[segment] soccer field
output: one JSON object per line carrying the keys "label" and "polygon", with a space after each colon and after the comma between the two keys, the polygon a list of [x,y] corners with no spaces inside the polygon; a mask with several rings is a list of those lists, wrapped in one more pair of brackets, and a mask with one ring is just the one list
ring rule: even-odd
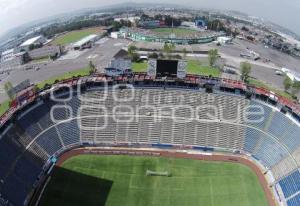
{"label": "soccer field", "polygon": [[98,34],[102,31],[100,28],[96,27],[95,28],[91,28],[80,30],[72,31],[58,37],[53,41],[54,44],[59,45],[65,45],[76,42],[85,37],[92,34]]}
{"label": "soccer field", "polygon": [[[56,168],[53,176],[45,191],[41,201],[41,206],[51,206],[55,205],[64,206],[100,206],[102,205],[109,206],[199,206],[267,206],[268,205],[262,188],[254,172],[244,165],[232,163],[199,161],[197,160],[149,157],[115,156],[81,155],[72,158],[66,161],[61,168]],[[171,177],[159,176],[146,176],[146,170],[171,173]]]}

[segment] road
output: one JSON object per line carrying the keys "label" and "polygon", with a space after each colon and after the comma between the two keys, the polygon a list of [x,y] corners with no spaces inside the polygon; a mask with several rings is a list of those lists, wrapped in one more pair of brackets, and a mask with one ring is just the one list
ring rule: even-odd
{"label": "road", "polygon": [[37,71],[34,70],[36,69],[26,70],[23,68],[31,65],[25,65],[21,68],[11,71],[9,76],[0,75],[3,79],[0,83],[0,102],[1,102],[8,98],[3,90],[4,82],[10,81],[14,85],[16,85],[27,79],[28,79],[33,83],[37,83],[50,78],[62,75],[68,72],[81,69],[87,67],[90,60],[95,64],[98,70],[103,70],[110,62],[115,54],[122,48],[129,44],[129,40],[119,39],[106,39],[106,41],[103,41],[96,45],[92,48],[86,51],[82,52],[82,55],[74,59],[69,59],[52,61],[45,63],[39,63],[37,67],[41,68]]}
{"label": "road", "polygon": [[[113,39],[105,38],[96,43],[96,44],[93,48],[84,51],[74,58],[69,59],[65,56],[72,56],[72,51],[68,54],[62,57],[62,60],[58,60],[45,63],[39,63],[40,70],[36,71],[34,69],[25,71],[24,67],[30,65],[24,65],[23,67],[10,72],[10,75],[1,75],[0,80],[3,79],[0,83],[0,103],[7,98],[3,90],[4,83],[8,81],[12,82],[13,85],[17,85],[24,80],[28,79],[33,83],[37,83],[50,78],[61,75],[68,72],[84,68],[89,64],[89,61],[93,61],[99,71],[101,71],[108,65],[115,54],[122,48],[132,43],[130,41],[123,39]],[[283,89],[283,83],[284,77],[275,74],[274,70],[286,67],[294,70],[300,72],[299,70],[300,60],[281,53],[272,49],[265,48],[263,45],[255,44],[241,40],[235,40],[233,44],[219,47],[212,43],[203,45],[193,45],[187,46],[191,51],[196,50],[216,48],[218,49],[221,56],[227,62],[225,63],[239,68],[240,62],[247,61],[252,64],[252,69],[251,76],[259,80],[266,82],[276,88]],[[263,59],[269,59],[272,61],[268,63],[261,61],[251,61],[240,57],[240,53],[245,51],[248,48],[259,53]],[[161,48],[161,45],[156,43],[144,43],[138,42],[137,44],[142,44],[150,48]],[[192,53],[187,56],[201,60],[203,60],[208,57],[205,55]],[[187,45],[182,45],[177,48],[186,46]]]}

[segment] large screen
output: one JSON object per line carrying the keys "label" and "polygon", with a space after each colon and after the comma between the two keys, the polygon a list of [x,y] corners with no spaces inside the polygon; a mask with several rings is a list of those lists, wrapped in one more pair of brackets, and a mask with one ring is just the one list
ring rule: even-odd
{"label": "large screen", "polygon": [[157,74],[166,75],[177,75],[178,61],[179,60],[157,60]]}

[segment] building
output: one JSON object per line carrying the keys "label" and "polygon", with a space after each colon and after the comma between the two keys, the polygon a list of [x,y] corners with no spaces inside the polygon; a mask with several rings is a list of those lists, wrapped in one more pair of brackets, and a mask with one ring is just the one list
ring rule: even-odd
{"label": "building", "polygon": [[121,49],[113,58],[108,68],[105,69],[105,72],[107,76],[118,76],[121,74],[127,74],[131,73],[132,63],[131,59],[129,56],[127,51],[123,49]]}
{"label": "building", "polygon": [[98,35],[93,34],[89,35],[74,43],[72,47],[73,47],[74,50],[81,50],[87,48],[91,48],[94,44],[96,41],[100,39],[100,36]]}
{"label": "building", "polygon": [[111,32],[110,37],[114,39],[123,38],[125,38],[124,34],[122,37],[122,34],[119,32]]}
{"label": "building", "polygon": [[120,34],[121,36],[132,40],[133,41],[157,42],[163,43],[168,42],[168,43],[183,44],[185,45],[190,44],[198,44],[209,43],[215,41],[219,36],[223,36],[226,34],[223,32],[209,32],[205,31],[203,32],[199,32],[199,35],[195,36],[196,35],[186,36],[176,36],[160,35],[157,33],[152,32],[151,30],[136,28],[127,28],[125,27],[120,29]]}
{"label": "building", "polygon": [[0,62],[4,62],[11,59],[14,55],[15,51],[14,49],[11,49],[4,51],[1,53],[1,57]]}
{"label": "building", "polygon": [[135,22],[140,20],[140,17],[136,16],[132,16],[132,17],[115,18],[114,21],[118,22],[125,21],[130,21],[131,23],[135,23]]}
{"label": "building", "polygon": [[296,73],[297,72],[291,71],[292,70],[286,68],[282,68],[281,71],[285,73],[293,82],[296,81],[300,81],[300,74]]}
{"label": "building", "polygon": [[2,72],[9,71],[13,68],[11,67],[16,67],[21,65],[27,62],[28,60],[28,56],[26,52],[18,52],[20,53],[13,54],[10,58],[6,58],[5,60],[0,62],[0,71]]}
{"label": "building", "polygon": [[232,40],[234,40],[230,37],[222,36],[217,38],[217,43],[224,45],[224,44],[228,44],[232,43]]}
{"label": "building", "polygon": [[186,28],[196,29],[198,27],[196,27],[194,22],[187,21],[183,21],[181,24],[181,27]]}
{"label": "building", "polygon": [[19,47],[20,51],[29,51],[31,46],[38,46],[42,45],[47,42],[46,38],[41,35],[39,36],[37,36],[29,39],[22,43]]}
{"label": "building", "polygon": [[46,57],[59,57],[61,54],[61,47],[59,46],[45,46],[43,47],[29,51],[28,54],[31,59],[38,59]]}
{"label": "building", "polygon": [[138,25],[141,27],[146,28],[154,28],[161,27],[165,26],[165,22],[164,21],[156,20],[146,20],[144,21],[140,21]]}
{"label": "building", "polygon": [[207,23],[206,20],[205,20],[201,18],[197,18],[195,21],[195,26],[199,28],[206,28],[207,27]]}

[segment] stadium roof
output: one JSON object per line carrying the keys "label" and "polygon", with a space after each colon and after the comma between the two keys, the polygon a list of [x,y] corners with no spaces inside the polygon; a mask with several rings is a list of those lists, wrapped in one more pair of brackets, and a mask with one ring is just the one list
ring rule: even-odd
{"label": "stadium roof", "polygon": [[124,59],[129,58],[128,51],[127,51],[123,49],[122,49],[116,53],[113,58],[118,59],[123,58]]}
{"label": "stadium roof", "polygon": [[13,53],[14,51],[14,49],[10,49],[2,52],[2,56]]}
{"label": "stadium roof", "polygon": [[27,46],[28,46],[35,43],[36,41],[42,37],[41,35],[39,36],[37,36],[27,40],[20,45],[20,47]]}
{"label": "stadium roof", "polygon": [[74,43],[73,46],[74,47],[81,47],[83,45],[96,38],[98,35],[92,34],[90,35],[89,35]]}

